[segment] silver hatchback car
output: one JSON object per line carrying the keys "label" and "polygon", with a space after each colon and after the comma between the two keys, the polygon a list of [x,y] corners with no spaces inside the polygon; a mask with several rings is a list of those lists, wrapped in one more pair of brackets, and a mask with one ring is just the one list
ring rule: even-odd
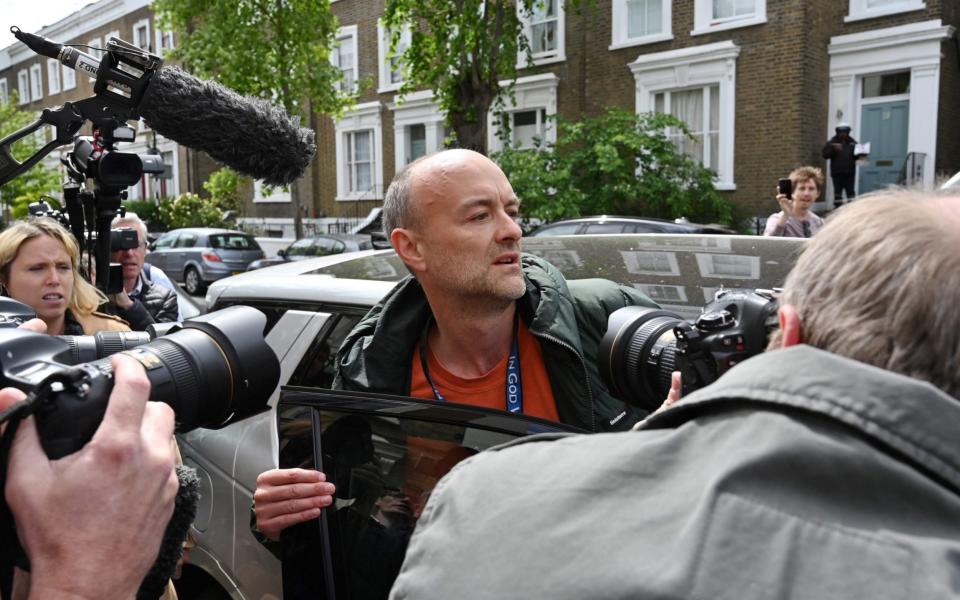
{"label": "silver hatchback car", "polygon": [[147,262],[160,268],[175,281],[183,283],[186,291],[192,295],[200,294],[214,281],[245,271],[251,262],[265,258],[265,254],[253,237],[243,232],[212,228],[186,228],[172,230],[162,235],[149,246],[151,251],[146,258]]}

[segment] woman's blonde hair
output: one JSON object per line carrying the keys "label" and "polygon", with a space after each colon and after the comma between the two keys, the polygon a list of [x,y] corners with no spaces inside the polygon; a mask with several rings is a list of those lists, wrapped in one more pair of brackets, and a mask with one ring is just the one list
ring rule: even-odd
{"label": "woman's blonde hair", "polygon": [[71,234],[62,225],[50,218],[42,217],[14,223],[0,234],[0,280],[5,286],[9,279],[11,264],[16,258],[23,243],[41,236],[48,236],[60,242],[69,256],[74,280],[68,306],[72,313],[82,315],[90,314],[107,301],[106,296],[82,277],[78,269],[79,255],[79,247]]}

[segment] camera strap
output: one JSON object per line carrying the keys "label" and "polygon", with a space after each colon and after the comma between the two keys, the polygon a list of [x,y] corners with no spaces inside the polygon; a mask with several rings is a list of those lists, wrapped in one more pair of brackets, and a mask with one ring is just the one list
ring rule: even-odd
{"label": "camera strap", "polygon": [[[518,339],[519,314],[515,313],[510,354],[508,358],[505,382],[505,403],[507,411],[513,413],[523,413],[522,388],[519,348]],[[419,349],[421,365],[424,375],[432,390],[435,399],[439,402],[445,402],[446,400],[434,382],[430,375],[428,363],[428,348],[427,339],[430,328],[434,322],[432,317],[427,323],[420,338]]]}

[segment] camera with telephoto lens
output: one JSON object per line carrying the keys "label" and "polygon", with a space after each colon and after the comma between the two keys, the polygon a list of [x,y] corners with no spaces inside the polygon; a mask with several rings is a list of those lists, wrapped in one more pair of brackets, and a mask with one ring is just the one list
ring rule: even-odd
{"label": "camera with telephoto lens", "polygon": [[671,387],[671,375],[674,370],[682,374],[682,395],[710,384],[734,365],[766,349],[770,333],[778,326],[776,293],[770,290],[720,290],[696,319],[688,321],[673,312],[636,306],[619,309],[609,316],[608,329],[599,347],[599,367],[611,390],[616,396],[649,412],[656,410],[665,400]]}
{"label": "camera with telephoto lens", "polygon": [[[76,452],[90,440],[102,420],[113,384],[113,372],[109,355],[121,351],[142,364],[151,383],[150,400],[164,402],[174,409],[180,433],[200,427],[219,428],[267,409],[267,402],[280,378],[279,360],[262,336],[267,319],[259,310],[244,306],[234,306],[180,323],[165,324],[165,331],[158,328],[148,333],[102,333],[95,336],[51,336],[9,326],[0,328],[0,387],[12,386],[28,393],[35,392],[40,400],[34,412],[41,444],[51,460]],[[20,316],[13,315],[8,321],[13,322]]]}

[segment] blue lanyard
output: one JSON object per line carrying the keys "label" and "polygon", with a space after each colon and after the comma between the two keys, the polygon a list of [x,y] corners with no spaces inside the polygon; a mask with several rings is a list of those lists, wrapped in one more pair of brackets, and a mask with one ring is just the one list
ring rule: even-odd
{"label": "blue lanyard", "polygon": [[[522,413],[522,386],[518,340],[518,320],[515,315],[513,335],[510,354],[508,358],[506,379],[505,386],[506,410],[512,413]],[[432,389],[435,399],[440,402],[445,402],[446,400],[430,376],[427,357],[427,335],[432,322],[428,322],[420,341],[420,356],[422,369],[425,377]]]}

